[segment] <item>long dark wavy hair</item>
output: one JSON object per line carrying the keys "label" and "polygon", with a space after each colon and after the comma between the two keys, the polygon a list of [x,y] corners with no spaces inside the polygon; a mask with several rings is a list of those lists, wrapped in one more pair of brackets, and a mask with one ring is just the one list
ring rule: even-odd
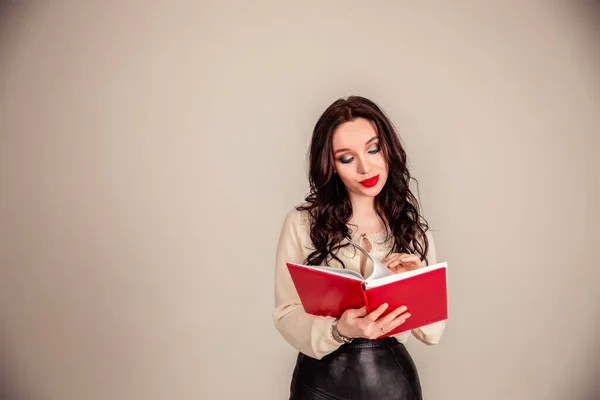
{"label": "long dark wavy hair", "polygon": [[425,233],[428,229],[427,221],[420,215],[420,207],[409,186],[412,178],[407,166],[407,157],[394,126],[379,106],[369,99],[359,96],[351,96],[345,99],[338,99],[327,108],[318,120],[314,128],[309,150],[309,192],[305,198],[305,203],[296,208],[300,211],[308,211],[310,218],[310,235],[314,248],[304,261],[310,265],[322,265],[330,259],[335,259],[345,268],[344,264],[337,256],[338,249],[350,245],[343,239],[351,234],[348,223],[352,215],[352,207],[346,188],[338,175],[333,173],[332,137],[335,130],[340,124],[362,117],[372,122],[376,127],[383,156],[387,163],[389,172],[387,180],[381,192],[375,197],[375,211],[386,226],[388,233],[386,240],[393,238],[393,245],[390,252],[405,252],[419,255],[422,261],[426,261],[429,244]]}

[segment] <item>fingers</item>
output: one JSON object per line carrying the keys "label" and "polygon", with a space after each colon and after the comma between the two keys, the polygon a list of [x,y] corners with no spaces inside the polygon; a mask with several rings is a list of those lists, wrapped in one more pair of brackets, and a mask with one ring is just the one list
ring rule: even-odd
{"label": "fingers", "polygon": [[385,264],[399,257],[404,255],[404,253],[394,253],[390,255],[381,260],[383,264],[384,263]]}
{"label": "fingers", "polygon": [[385,333],[385,332],[389,332],[395,329],[406,321],[411,315],[407,310],[407,306],[401,306],[396,309],[388,314],[374,325],[373,328],[374,337],[378,337]]}
{"label": "fingers", "polygon": [[384,327],[388,327],[391,323],[399,317],[406,319],[406,315],[410,316],[410,314],[408,313],[404,313],[408,310],[406,306],[402,306],[397,308],[389,313],[383,318],[376,323],[380,326],[378,328]]}
{"label": "fingers", "polygon": [[353,337],[362,337],[372,339],[380,337],[381,335],[394,329],[405,322],[409,318],[411,314],[407,312],[407,306],[401,306],[389,312],[384,316],[382,316],[389,306],[386,302],[374,310],[367,314],[365,306],[358,309],[348,309],[342,316],[338,325],[338,329],[343,330]]}
{"label": "fingers", "polygon": [[419,261],[419,256],[414,254],[407,254],[400,257],[400,261],[402,262],[415,261]]}
{"label": "fingers", "polygon": [[383,304],[379,306],[379,307],[372,311],[367,315],[366,314],[365,319],[367,319],[371,321],[372,322],[376,321],[385,311],[388,307],[388,303],[383,303]]}
{"label": "fingers", "polygon": [[399,265],[401,266],[394,266],[388,267],[391,271],[391,272],[395,274],[408,271],[412,268],[408,268],[410,267]]}
{"label": "fingers", "polygon": [[415,269],[420,268],[421,264],[420,258],[416,255],[410,254],[400,254],[396,253],[386,258],[384,263],[392,272],[397,273]]}
{"label": "fingers", "polygon": [[364,306],[358,309],[351,309],[347,310],[349,317],[354,318],[358,318],[365,317],[367,313],[366,308],[366,306]]}
{"label": "fingers", "polygon": [[374,310],[367,314],[366,310],[366,306],[364,306],[359,309],[347,309],[340,318],[338,325],[338,329],[342,332],[342,330],[347,333],[347,336],[356,337],[363,337],[368,338],[372,335],[373,329],[373,325],[378,318],[383,314],[388,307],[388,303],[384,303]]}
{"label": "fingers", "polygon": [[411,315],[411,314],[407,312],[407,306],[402,306],[395,309],[386,314],[384,317],[380,317],[386,308],[390,307],[385,303],[363,318],[357,323],[363,333],[362,336],[367,338],[374,339],[381,336],[381,335],[394,329],[406,321]]}
{"label": "fingers", "polygon": [[367,306],[364,306],[357,310],[355,316],[358,317],[363,317],[367,314],[366,307]]}
{"label": "fingers", "polygon": [[405,253],[394,253],[389,256],[383,259],[381,263],[388,263],[394,261],[407,262],[411,262],[413,261],[418,262],[420,259],[418,255]]}
{"label": "fingers", "polygon": [[386,333],[395,329],[399,326],[406,322],[407,319],[410,318],[411,314],[407,312],[400,315],[395,318],[388,324],[382,327],[385,329]]}
{"label": "fingers", "polygon": [[398,261],[401,263],[414,263],[416,264],[420,262],[420,258],[416,255],[406,255],[408,256],[401,257],[400,256]]}
{"label": "fingers", "polygon": [[397,263],[406,256],[407,256],[407,254],[401,253],[395,253],[383,259],[382,262],[383,263],[388,266],[389,266],[390,264]]}

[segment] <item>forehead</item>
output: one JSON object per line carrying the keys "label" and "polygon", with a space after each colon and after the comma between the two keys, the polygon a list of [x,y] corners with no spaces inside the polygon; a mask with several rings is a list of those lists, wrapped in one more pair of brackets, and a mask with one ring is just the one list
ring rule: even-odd
{"label": "forehead", "polygon": [[332,146],[334,151],[339,148],[352,148],[356,147],[360,148],[364,147],[365,143],[378,134],[374,124],[369,120],[362,118],[357,118],[357,119],[340,124],[335,130],[332,139]]}

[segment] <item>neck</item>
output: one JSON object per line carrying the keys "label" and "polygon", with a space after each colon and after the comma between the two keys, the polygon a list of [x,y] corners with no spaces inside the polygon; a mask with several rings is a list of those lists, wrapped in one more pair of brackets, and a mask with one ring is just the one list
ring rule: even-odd
{"label": "neck", "polygon": [[358,196],[354,195],[350,195],[349,197],[352,207],[352,212],[353,216],[357,217],[362,216],[372,216],[376,214],[375,210],[374,197]]}
{"label": "neck", "polygon": [[356,233],[361,234],[373,234],[381,231],[385,227],[384,223],[375,211],[375,201],[373,197],[357,196],[350,196],[350,199],[352,207],[352,216],[349,222],[352,225],[358,228]]}

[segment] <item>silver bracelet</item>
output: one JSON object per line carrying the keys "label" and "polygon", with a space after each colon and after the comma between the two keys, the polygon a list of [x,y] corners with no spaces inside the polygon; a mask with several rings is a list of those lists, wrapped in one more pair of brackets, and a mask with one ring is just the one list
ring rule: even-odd
{"label": "silver bracelet", "polygon": [[337,342],[342,344],[347,343],[351,343],[353,339],[354,338],[347,337],[339,333],[337,326],[339,319],[340,318],[335,318],[331,326],[331,330],[330,332],[333,339]]}

